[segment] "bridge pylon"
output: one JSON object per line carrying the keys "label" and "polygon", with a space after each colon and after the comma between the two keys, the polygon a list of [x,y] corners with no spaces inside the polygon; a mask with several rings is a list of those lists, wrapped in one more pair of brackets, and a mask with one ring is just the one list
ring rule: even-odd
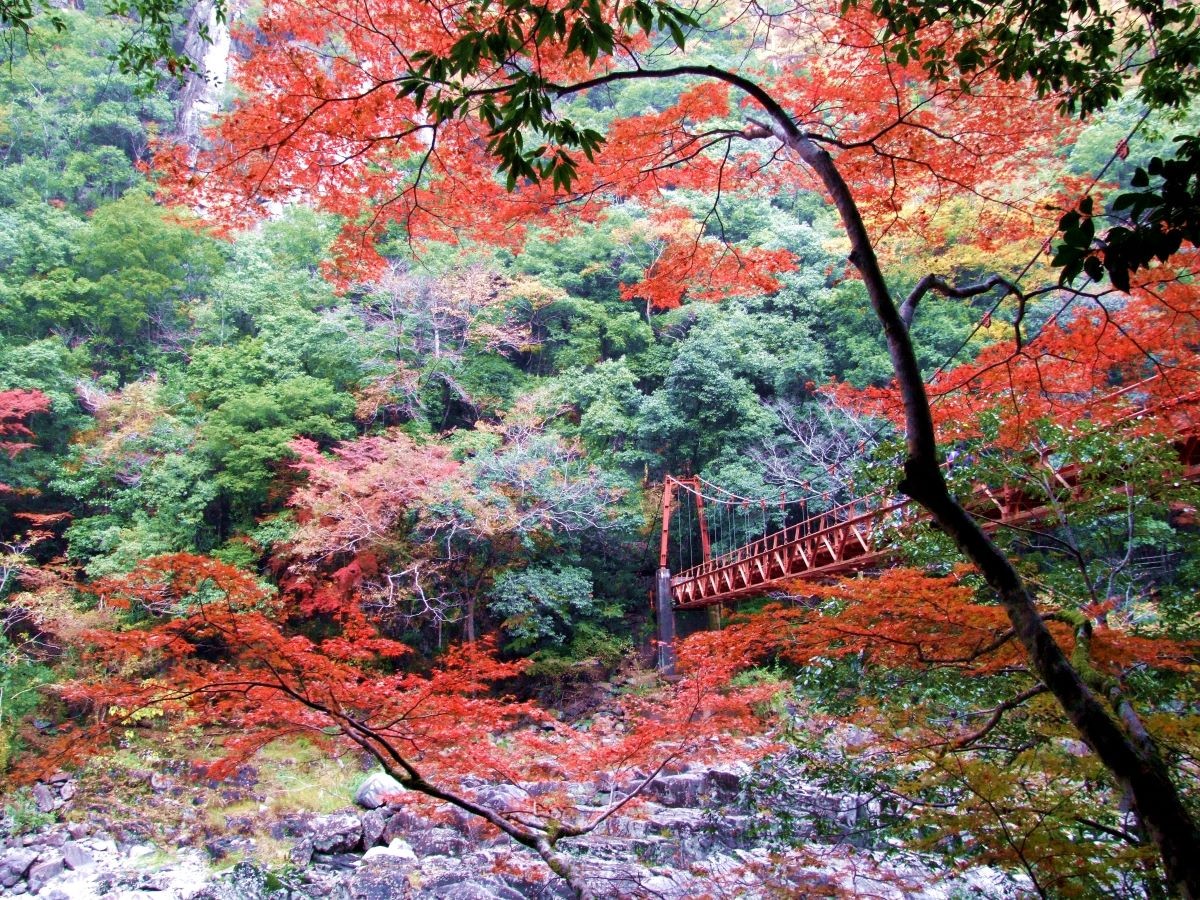
{"label": "bridge pylon", "polygon": [[672,676],[676,674],[675,635],[675,615],[672,600],[670,570],[664,566],[657,569],[656,580],[655,599],[657,630],[657,668],[663,676]]}

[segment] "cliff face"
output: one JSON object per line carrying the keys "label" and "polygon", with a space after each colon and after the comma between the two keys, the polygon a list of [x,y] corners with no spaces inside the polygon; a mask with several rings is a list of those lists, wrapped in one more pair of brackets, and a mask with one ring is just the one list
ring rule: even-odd
{"label": "cliff face", "polygon": [[[199,0],[191,9],[183,38],[183,51],[187,57],[195,61],[199,71],[188,75],[178,94],[174,130],[175,137],[193,147],[197,146],[200,130],[208,117],[216,111],[229,73],[230,37],[228,26],[217,21],[214,0]],[[226,7],[231,18],[237,10],[230,2]],[[202,34],[206,27],[208,40]]]}

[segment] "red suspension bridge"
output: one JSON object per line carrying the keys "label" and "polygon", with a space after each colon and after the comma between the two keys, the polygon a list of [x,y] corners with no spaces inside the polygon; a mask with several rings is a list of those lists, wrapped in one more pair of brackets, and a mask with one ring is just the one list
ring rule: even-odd
{"label": "red suspension bridge", "polygon": [[[667,476],[664,483],[657,599],[661,644],[666,647],[674,637],[673,610],[708,607],[762,594],[786,582],[821,578],[872,568],[892,555],[898,537],[923,514],[918,506],[906,498],[876,492],[838,503],[828,493],[774,500],[747,498],[696,477]],[[1108,403],[1115,414],[1105,418],[1114,427],[1152,419],[1154,433],[1170,437],[1190,479],[1200,478],[1200,417],[1195,408],[1200,399],[1200,390],[1150,402],[1146,389],[1157,377],[1125,388],[1080,408],[1081,415]],[[1047,516],[1045,501],[1017,486],[990,487],[980,483],[966,500],[968,510],[983,521],[986,529],[1038,520]],[[1053,479],[1070,492],[1080,489],[1081,473],[1078,464],[1051,469]],[[1043,452],[1042,460],[1050,461],[1051,451]]]}

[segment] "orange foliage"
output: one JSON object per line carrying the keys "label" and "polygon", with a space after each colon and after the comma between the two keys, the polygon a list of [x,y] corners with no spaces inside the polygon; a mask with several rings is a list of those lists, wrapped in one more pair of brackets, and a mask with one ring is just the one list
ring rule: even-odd
{"label": "orange foliage", "polygon": [[[324,7],[288,0],[267,2],[255,32],[242,35],[249,53],[235,72],[241,100],[215,123],[209,150],[164,146],[158,158],[166,191],[230,226],[263,215],[273,204],[303,198],[343,216],[348,225],[337,245],[343,279],[378,272],[382,264],[374,245],[391,223],[402,223],[410,239],[456,242],[464,236],[516,248],[532,224],[568,229],[573,221],[601,217],[606,202],[633,200],[650,209],[672,209],[672,195],[684,189],[735,196],[738,192],[819,187],[810,172],[788,152],[765,153],[752,132],[728,121],[761,114],[757,107],[713,78],[688,85],[670,106],[613,121],[604,148],[590,161],[579,154],[577,179],[566,204],[547,183],[520,184],[510,193],[495,175],[487,126],[472,114],[437,123],[394,86],[406,70],[405,47],[444,54],[458,37],[456,11],[402,0]],[[1006,244],[1049,224],[1037,201],[1046,191],[1043,162],[1071,128],[1025,85],[1003,83],[988,71],[930,88],[916,62],[902,66],[879,46],[880,21],[862,6],[846,11],[828,0],[773,16],[761,64],[746,62],[738,72],[762,85],[816,141],[828,141],[877,237],[897,228],[928,232],[936,208],[955,196],[989,197],[998,203],[985,240]],[[772,275],[789,265],[781,253],[733,252],[707,240],[695,241],[696,227],[679,228],[640,285],[624,289],[662,310],[680,303],[686,291],[701,299],[776,288]],[[631,59],[601,57],[593,63],[556,41],[516,51],[522,65],[553,84],[570,85],[633,66]],[[618,47],[635,57],[647,44],[645,36],[616,27]],[[486,19],[523,16],[523,10],[494,7],[473,14]],[[728,17],[759,13],[730,2]],[[948,59],[962,35],[944,34]],[[496,86],[481,75],[480,90]]]}
{"label": "orange foliage", "polygon": [[[1004,610],[996,604],[977,602],[975,589],[959,576],[934,577],[913,569],[895,568],[867,578],[847,578],[828,583],[801,582],[792,586],[802,605],[790,607],[773,606],[729,627],[719,639],[726,646],[744,647],[745,654],[776,655],[800,666],[816,659],[858,656],[886,668],[952,668],[973,677],[1024,668],[1027,657],[1015,638]],[[1164,638],[1149,639],[1100,625],[1092,625],[1090,648],[1092,665],[1114,675],[1138,664],[1179,671],[1193,671],[1196,645]],[[1050,610],[1043,614],[1056,638],[1069,654],[1076,644],[1075,618]]]}
{"label": "orange foliage", "polygon": [[182,553],[146,558],[134,572],[98,579],[85,589],[97,598],[101,605],[124,609],[134,607],[153,616],[175,614],[192,604],[202,602],[204,589],[209,588],[216,590],[231,609],[249,610],[261,607],[268,600],[268,593],[254,577],[243,570],[211,558]]}
{"label": "orange foliage", "polygon": [[[7,454],[9,458],[15,457],[18,453],[33,446],[26,438],[31,438],[33,433],[28,426],[28,419],[34,414],[49,411],[50,399],[42,392],[35,390],[13,389],[0,392],[0,452]],[[0,483],[0,493],[12,490],[6,485]]]}
{"label": "orange foliage", "polygon": [[[996,446],[1018,450],[1030,446],[1039,420],[1048,419],[1068,429],[1077,424],[1121,424],[1137,434],[1156,434],[1171,438],[1197,424],[1194,403],[1177,403],[1200,390],[1200,293],[1192,283],[1193,269],[1200,259],[1192,253],[1179,254],[1173,265],[1142,272],[1130,296],[1101,293],[1095,297],[1064,298],[1061,309],[1020,345],[1005,339],[984,349],[974,361],[937,375],[928,385],[935,419],[943,443],[979,437],[981,412],[998,414],[1001,424]],[[861,390],[840,383],[825,389],[842,403],[901,423],[899,396],[894,386]]]}
{"label": "orange foliage", "polygon": [[294,492],[288,504],[299,510],[300,530],[296,537],[294,550],[303,556],[318,557],[364,549],[384,540],[402,516],[413,507],[429,501],[449,486],[461,482],[459,464],[450,459],[446,448],[435,444],[419,445],[404,433],[396,430],[339,444],[329,456],[322,455],[314,442],[299,438],[291,444],[298,458],[295,467],[307,474],[307,482]]}
{"label": "orange foliage", "polygon": [[[172,725],[220,726],[226,735],[223,758],[208,769],[213,778],[223,776],[270,741],[301,733],[321,745],[355,744],[386,759],[405,758],[429,782],[453,786],[469,775],[517,781],[550,767],[575,780],[663,767],[674,760],[736,755],[751,758],[770,749],[764,742],[754,751],[741,746],[737,734],[763,730],[753,709],[779,689],[774,683],[731,689],[730,677],[751,660],[747,649],[734,646],[714,655],[705,644],[680,648],[685,678],[650,695],[623,698],[618,716],[580,732],[555,720],[535,705],[505,696],[501,687],[524,670],[528,661],[501,662],[489,640],[449,648],[429,671],[418,675],[396,664],[405,647],[376,634],[342,632],[322,639],[305,635],[304,620],[288,596],[273,597],[248,574],[214,560],[179,554],[149,560],[136,572],[106,579],[93,588],[104,599],[139,606],[156,613],[157,623],[129,630],[87,632],[85,658],[96,674],[56,688],[79,714],[41,753],[26,755],[20,774],[27,779],[96,753],[113,729],[138,723],[153,709]],[[580,814],[562,796],[550,795],[513,814],[568,821]],[[177,616],[163,621],[160,614],[170,602]],[[347,643],[369,652],[346,653]]]}
{"label": "orange foliage", "polygon": [[788,251],[754,248],[740,251],[713,239],[703,238],[687,212],[672,206],[656,216],[655,223],[665,234],[664,247],[639,283],[621,286],[621,298],[627,300],[642,300],[658,311],[679,307],[686,296],[701,301],[717,301],[731,294],[771,293],[781,286],[774,275],[796,268]]}

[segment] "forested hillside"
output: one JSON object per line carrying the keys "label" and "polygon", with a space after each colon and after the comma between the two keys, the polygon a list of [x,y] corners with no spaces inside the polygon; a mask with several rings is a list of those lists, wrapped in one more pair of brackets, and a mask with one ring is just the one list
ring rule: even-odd
{"label": "forested hillside", "polygon": [[[1195,896],[1200,889],[1200,750],[1199,333],[1194,10],[1148,13],[1149,44],[1129,12],[1072,7],[1014,52],[1003,7],[829,4],[787,10],[632,3],[275,3],[234,9],[227,75],[209,111],[197,73],[173,77],[220,35],[211,10],[163,4],[175,53],[158,74],[128,63],[141,23],[103,6],[3,10],[5,66],[0,75],[0,666],[0,895],[164,890],[176,896]],[[819,535],[859,498],[876,514],[858,532],[860,562],[723,594],[672,615],[679,671],[663,672],[663,579],[776,534]],[[1119,45],[1116,62],[1093,44],[1097,21]],[[665,499],[668,476],[695,486]]]}

